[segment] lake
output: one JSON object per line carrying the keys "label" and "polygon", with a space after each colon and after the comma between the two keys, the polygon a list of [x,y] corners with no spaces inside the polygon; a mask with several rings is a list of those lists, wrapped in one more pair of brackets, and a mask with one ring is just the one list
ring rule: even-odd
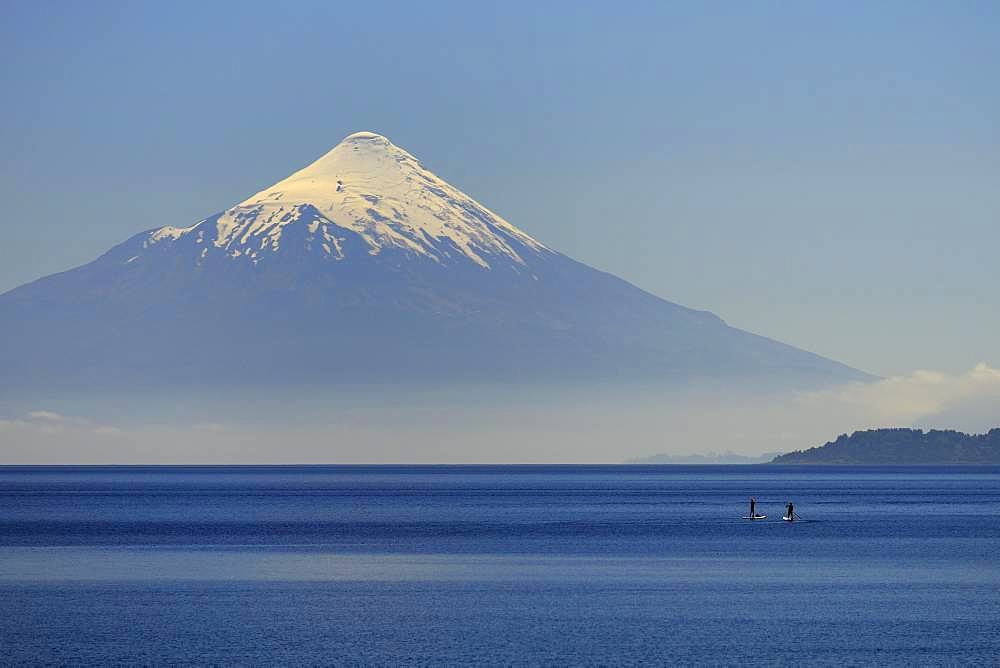
{"label": "lake", "polygon": [[[895,468],[729,466],[332,466],[324,467],[0,467],[0,637],[4,664],[163,663],[234,664],[532,664],[687,663],[833,664],[995,663],[1000,655],[1000,468]],[[741,521],[752,494],[767,520]],[[790,523],[779,520],[788,499],[803,519]]]}

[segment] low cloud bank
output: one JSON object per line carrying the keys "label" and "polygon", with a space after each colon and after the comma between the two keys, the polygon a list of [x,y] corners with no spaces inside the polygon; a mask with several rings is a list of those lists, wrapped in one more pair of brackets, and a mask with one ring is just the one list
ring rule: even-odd
{"label": "low cloud bank", "polygon": [[[609,387],[482,389],[357,400],[333,396],[316,402],[312,410],[290,398],[268,402],[269,412],[251,404],[241,416],[227,409],[180,417],[167,424],[123,424],[110,419],[73,416],[63,406],[40,406],[0,421],[0,463],[403,463],[616,462],[661,453],[682,456],[721,450],[751,456],[767,452],[809,448],[853,430],[887,426],[911,426],[981,432],[1000,424],[1000,370],[983,363],[964,373],[952,374],[924,370],[871,383],[856,383],[816,392],[760,395],[742,390],[689,390]],[[261,413],[271,416],[267,421],[252,417]]]}
{"label": "low cloud bank", "polygon": [[978,433],[1000,425],[1000,370],[981,363],[963,374],[950,374],[925,370],[918,370],[909,375],[889,378],[870,384],[853,384],[826,391],[803,395],[802,402],[804,411],[832,410],[843,416],[844,422],[854,429],[881,426],[915,426],[929,428],[951,428]]}

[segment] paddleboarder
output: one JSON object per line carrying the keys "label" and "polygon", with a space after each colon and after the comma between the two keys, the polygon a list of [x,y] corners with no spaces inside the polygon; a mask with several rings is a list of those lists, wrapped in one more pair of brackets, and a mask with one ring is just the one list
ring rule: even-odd
{"label": "paddleboarder", "polygon": [[793,502],[789,501],[786,508],[786,516],[789,521],[794,521],[794,509]]}
{"label": "paddleboarder", "polygon": [[755,518],[756,516],[755,508],[756,500],[754,497],[750,497],[750,502],[749,500],[750,507],[749,518]]}

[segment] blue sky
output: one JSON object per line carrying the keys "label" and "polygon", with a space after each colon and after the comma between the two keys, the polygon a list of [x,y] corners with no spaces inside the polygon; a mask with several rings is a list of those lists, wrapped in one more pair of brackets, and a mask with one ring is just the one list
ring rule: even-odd
{"label": "blue sky", "polygon": [[0,200],[0,290],[88,261],[135,232],[159,226],[188,224],[227,207],[306,164],[355,130],[377,130],[422,159],[427,166],[550,246],[677,302],[714,311],[734,324],[887,376],[925,367],[958,373],[981,361],[1000,365],[1000,6],[992,2],[778,3],[308,3],[39,3],[8,3],[0,30]]}

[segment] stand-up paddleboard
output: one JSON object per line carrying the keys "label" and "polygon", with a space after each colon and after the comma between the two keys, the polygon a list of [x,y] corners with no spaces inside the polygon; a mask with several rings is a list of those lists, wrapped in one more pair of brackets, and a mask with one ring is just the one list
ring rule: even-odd
{"label": "stand-up paddleboard", "polygon": [[766,519],[767,515],[755,515],[753,516],[743,516],[742,519],[749,520],[757,520]]}
{"label": "stand-up paddleboard", "polygon": [[794,521],[794,518],[788,516],[784,516],[783,515],[782,520],[792,522],[790,521]]}

